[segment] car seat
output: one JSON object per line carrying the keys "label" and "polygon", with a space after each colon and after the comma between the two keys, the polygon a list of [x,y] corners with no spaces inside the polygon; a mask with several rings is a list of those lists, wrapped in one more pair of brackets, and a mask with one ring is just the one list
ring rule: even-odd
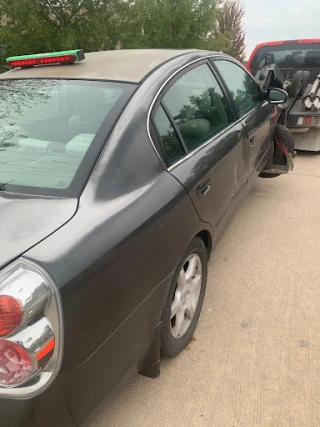
{"label": "car seat", "polygon": [[310,72],[310,74],[309,83],[313,82],[316,78],[320,72],[320,51],[315,50],[311,50],[307,52],[305,56],[303,70],[306,70]]}
{"label": "car seat", "polygon": [[304,63],[306,67],[306,68],[313,67],[317,65],[320,65],[320,51],[315,50],[311,50],[307,52],[305,56]]}
{"label": "car seat", "polygon": [[295,68],[299,67],[299,64],[294,60],[294,56],[292,55],[286,55],[284,61],[279,63],[278,65],[281,69],[286,68]]}

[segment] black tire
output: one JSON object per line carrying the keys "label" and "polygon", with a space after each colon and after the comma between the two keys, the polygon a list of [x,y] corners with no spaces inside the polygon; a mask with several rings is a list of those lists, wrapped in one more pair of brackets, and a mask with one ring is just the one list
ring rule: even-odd
{"label": "black tire", "polygon": [[304,72],[299,70],[294,74],[290,85],[288,91],[289,98],[292,98],[297,97],[300,92],[302,88],[302,83],[304,76]]}
{"label": "black tire", "polygon": [[[174,275],[163,310],[162,317],[161,342],[161,354],[162,356],[171,358],[177,356],[188,344],[191,340],[197,325],[204,299],[207,280],[207,275],[208,253],[202,240],[197,237],[191,243],[184,253]],[[200,292],[194,315],[188,328],[179,339],[173,336],[172,327],[171,313],[171,309],[176,290],[180,272],[185,265],[188,258],[193,254],[198,256],[201,262],[202,270],[202,276]]]}
{"label": "black tire", "polygon": [[304,71],[303,74],[303,78],[301,82],[301,88],[298,94],[299,98],[300,97],[304,94],[308,84],[310,76],[310,72],[308,71]]}
{"label": "black tire", "polygon": [[[279,140],[283,142],[288,149],[288,152],[294,155],[294,142],[293,137],[289,129],[283,125],[277,124],[275,130],[274,134]],[[285,155],[281,150],[275,140],[273,143],[274,145],[273,164],[283,165],[287,165],[287,159]],[[279,176],[282,174],[266,174],[261,171],[260,177],[265,178],[274,178]]]}
{"label": "black tire", "polygon": [[[283,125],[277,124],[275,130],[274,135],[281,141],[282,141],[287,148],[289,153],[293,155],[295,150],[294,145],[294,140],[292,135],[290,131],[287,127]],[[277,144],[275,144],[274,157],[274,163],[276,164],[285,165],[287,164],[287,160],[285,155],[284,155],[280,149]]]}

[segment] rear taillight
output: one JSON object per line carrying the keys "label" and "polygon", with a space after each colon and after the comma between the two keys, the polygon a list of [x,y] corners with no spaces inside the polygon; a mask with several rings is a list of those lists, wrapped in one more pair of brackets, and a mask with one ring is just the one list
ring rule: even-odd
{"label": "rear taillight", "polygon": [[9,334],[13,332],[17,328],[21,321],[22,317],[22,309],[21,305],[17,299],[11,296],[3,295],[2,297],[0,294],[0,336],[4,336]]}
{"label": "rear taillight", "polygon": [[0,397],[11,398],[25,398],[32,397],[48,387],[59,370],[62,356],[62,321],[60,297],[56,287],[51,278],[37,265],[21,258],[0,273]]}
{"label": "rear taillight", "polygon": [[8,341],[9,340],[0,339],[0,385],[5,386],[14,386],[22,383],[28,380],[31,376],[32,372],[34,368],[32,359],[28,352],[20,345],[14,342]]}

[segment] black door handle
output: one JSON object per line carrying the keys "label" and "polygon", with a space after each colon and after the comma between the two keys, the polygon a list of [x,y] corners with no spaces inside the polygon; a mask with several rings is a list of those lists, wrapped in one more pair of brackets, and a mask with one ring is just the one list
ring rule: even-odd
{"label": "black door handle", "polygon": [[196,187],[196,193],[199,199],[200,198],[201,198],[208,194],[208,193],[211,189],[211,184],[210,179],[203,181],[199,184]]}
{"label": "black door handle", "polygon": [[255,145],[256,141],[256,136],[251,136],[249,140],[251,145],[253,145],[251,146]]}

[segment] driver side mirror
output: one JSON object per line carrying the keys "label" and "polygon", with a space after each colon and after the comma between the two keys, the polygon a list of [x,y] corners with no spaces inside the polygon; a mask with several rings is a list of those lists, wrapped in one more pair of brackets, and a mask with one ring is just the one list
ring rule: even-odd
{"label": "driver side mirror", "polygon": [[268,90],[266,98],[270,104],[282,104],[287,101],[288,96],[287,92],[281,89],[277,88],[272,88]]}

